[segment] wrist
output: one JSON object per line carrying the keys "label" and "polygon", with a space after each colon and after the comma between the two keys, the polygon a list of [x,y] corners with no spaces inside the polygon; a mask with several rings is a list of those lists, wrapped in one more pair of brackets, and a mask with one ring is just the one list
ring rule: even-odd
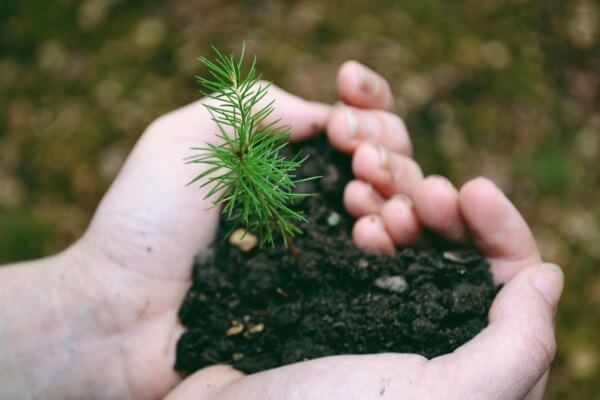
{"label": "wrist", "polygon": [[57,316],[60,308],[58,296],[57,277],[64,255],[62,254],[34,261],[23,262],[2,267],[0,271],[0,302],[3,306],[0,330],[0,382],[11,382],[11,385],[0,385],[0,398],[24,398],[28,391],[32,398],[37,391],[37,376],[31,381],[42,365],[47,363],[48,350],[59,337],[66,335],[66,330],[57,323]]}
{"label": "wrist", "polygon": [[0,302],[3,306],[0,330],[0,382],[11,382],[11,385],[0,385],[0,398],[68,398],[77,397],[77,392],[81,393],[78,383],[83,383],[79,377],[92,367],[92,355],[88,348],[93,340],[89,335],[93,314],[88,300],[94,296],[93,286],[83,284],[85,271],[79,248],[77,244],[63,252],[43,259],[6,266],[0,269]]}

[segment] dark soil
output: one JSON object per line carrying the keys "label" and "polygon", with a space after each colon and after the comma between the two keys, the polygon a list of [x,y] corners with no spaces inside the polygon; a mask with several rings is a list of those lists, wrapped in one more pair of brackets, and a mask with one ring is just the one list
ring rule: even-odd
{"label": "dark soil", "polygon": [[302,147],[302,152],[311,156],[299,172],[300,176],[322,175],[322,179],[301,184],[300,191],[319,193],[298,203],[297,208],[305,211],[311,223],[302,227],[305,234],[293,240],[300,257],[295,258],[283,247],[259,249],[244,252],[230,245],[222,236],[231,229],[228,222],[222,221],[219,237],[214,246],[198,255],[195,260],[193,284],[180,310],[180,319],[188,329],[179,340],[177,347],[176,370],[191,372],[210,365],[225,363],[247,373],[255,372],[308,359],[339,354],[361,354],[387,352],[417,353],[429,358],[450,352],[476,335],[487,323],[487,311],[497,291],[492,281],[488,263],[474,250],[454,249],[438,244],[434,250],[400,249],[395,257],[383,257],[364,253],[355,248],[351,240],[352,219],[344,210],[341,200],[345,183],[351,179],[350,158],[332,151],[324,139],[320,138]]}

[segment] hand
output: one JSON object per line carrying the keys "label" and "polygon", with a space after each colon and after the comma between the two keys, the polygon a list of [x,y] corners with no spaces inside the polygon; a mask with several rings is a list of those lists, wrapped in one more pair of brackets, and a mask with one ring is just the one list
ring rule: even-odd
{"label": "hand", "polygon": [[[78,245],[83,253],[90,254],[88,268],[94,282],[99,282],[104,291],[102,300],[95,305],[110,317],[103,320],[103,330],[119,344],[114,353],[114,363],[120,366],[121,379],[126,379],[130,398],[162,398],[182,377],[173,370],[176,342],[184,331],[176,316],[191,282],[192,256],[212,242],[219,221],[219,209],[203,198],[209,188],[198,189],[198,185],[186,186],[205,167],[185,164],[184,159],[194,152],[191,147],[202,147],[207,142],[215,142],[218,129],[202,103],[212,101],[204,99],[159,118],[145,132],[130,155],[118,177],[102,201],[88,230]],[[293,140],[309,136],[324,130],[331,111],[330,106],[301,99],[272,86],[265,102],[276,99],[275,111],[266,122],[281,119],[292,128]]]}
{"label": "hand", "polygon": [[411,151],[410,141],[401,120],[389,112],[392,96],[384,79],[354,62],[343,65],[338,76],[338,93],[345,104],[334,109],[328,127],[328,135],[333,146],[353,154],[353,168],[357,179],[347,186],[344,200],[349,211],[358,218],[353,231],[354,240],[359,246],[371,250],[394,252],[394,245],[410,245],[419,240],[423,229],[431,230],[450,240],[459,242],[472,241],[489,259],[496,282],[504,284],[489,313],[489,325],[476,337],[452,353],[430,360],[414,354],[393,354],[329,357],[291,365],[247,376],[226,366],[216,366],[202,370],[191,376],[172,392],[168,399],[323,399],[437,398],[444,399],[541,399],[555,348],[553,321],[563,285],[563,274],[557,266],[542,263],[536,244],[526,223],[511,203],[491,181],[481,178],[468,182],[459,191],[446,179],[434,176],[423,179],[419,166],[409,158]]}
{"label": "hand", "polygon": [[[197,165],[185,165],[185,158],[195,153],[191,147],[203,147],[206,142],[216,140],[217,128],[203,104],[204,99],[159,118],[142,135],[114,183],[101,202],[87,231],[77,243],[57,256],[13,268],[3,267],[0,271],[0,300],[5,309],[0,318],[0,382],[13,382],[9,385],[0,384],[0,398],[83,398],[146,399],[163,398],[183,377],[173,370],[176,343],[183,331],[176,314],[191,283],[193,255],[210,244],[217,228],[219,210],[203,197],[207,191],[185,185],[201,172]],[[270,120],[281,119],[292,128],[294,141],[324,130],[331,113],[330,106],[301,99],[272,86],[266,101],[276,98],[276,109]]]}

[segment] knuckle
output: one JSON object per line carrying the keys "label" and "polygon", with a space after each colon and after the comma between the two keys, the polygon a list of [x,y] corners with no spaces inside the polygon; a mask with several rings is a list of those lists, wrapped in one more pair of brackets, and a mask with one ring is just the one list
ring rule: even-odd
{"label": "knuckle", "polygon": [[399,152],[408,156],[412,156],[413,150],[411,141],[405,121],[401,117],[394,113],[384,111],[379,114],[379,118],[387,132],[387,136],[396,144]]}
{"label": "knuckle", "polygon": [[525,344],[527,347],[529,355],[537,369],[539,374],[543,374],[549,367],[555,357],[556,349],[556,340],[554,334],[551,332],[538,331],[538,332],[533,333],[525,338]]}

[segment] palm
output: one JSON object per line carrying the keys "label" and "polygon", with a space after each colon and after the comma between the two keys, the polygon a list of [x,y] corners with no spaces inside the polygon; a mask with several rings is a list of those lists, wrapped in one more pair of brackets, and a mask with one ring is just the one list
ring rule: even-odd
{"label": "palm", "polygon": [[186,185],[195,172],[184,166],[183,160],[190,147],[198,145],[204,135],[208,136],[207,126],[200,117],[204,112],[197,103],[183,110],[178,118],[164,117],[153,124],[143,135],[113,186],[100,205],[88,231],[82,240],[83,245],[92,244],[100,257],[107,257],[109,266],[103,265],[101,271],[96,271],[108,280],[110,289],[103,299],[115,313],[107,329],[119,332],[128,358],[126,365],[152,366],[152,368],[131,368],[127,375],[131,376],[131,385],[139,398],[153,398],[163,393],[179,379],[172,370],[174,359],[174,344],[181,331],[176,318],[177,310],[189,285],[191,260],[195,251],[209,244],[219,212],[202,199],[202,194]]}
{"label": "palm", "polygon": [[[111,310],[111,318],[101,327],[111,333],[118,332],[122,349],[114,356],[131,368],[127,373],[130,378],[129,386],[137,398],[153,398],[162,395],[180,379],[173,369],[175,343],[182,330],[177,318],[177,311],[190,284],[192,259],[197,251],[209,245],[215,233],[219,210],[204,198],[204,190],[185,185],[199,172],[196,166],[185,165],[184,159],[190,155],[192,147],[202,146],[203,142],[214,140],[216,127],[200,101],[164,116],[154,122],[142,136],[110,190],[102,201],[88,230],[80,242],[88,252],[96,257],[88,272],[105,282],[101,297],[104,307]],[[270,94],[277,97],[280,112],[274,117],[293,122],[296,134],[306,135],[324,128],[329,107],[303,101],[274,87]],[[310,120],[302,120],[302,112],[312,114]],[[294,115],[281,115],[287,110],[295,110]]]}

